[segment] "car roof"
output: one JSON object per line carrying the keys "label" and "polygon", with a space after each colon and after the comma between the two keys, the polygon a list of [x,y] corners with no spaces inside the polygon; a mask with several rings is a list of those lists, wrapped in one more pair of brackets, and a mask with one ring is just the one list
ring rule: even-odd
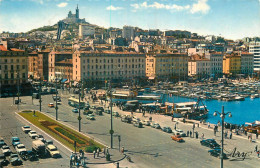
{"label": "car roof", "polygon": [[49,149],[55,149],[57,147],[52,144],[51,144],[47,146]]}

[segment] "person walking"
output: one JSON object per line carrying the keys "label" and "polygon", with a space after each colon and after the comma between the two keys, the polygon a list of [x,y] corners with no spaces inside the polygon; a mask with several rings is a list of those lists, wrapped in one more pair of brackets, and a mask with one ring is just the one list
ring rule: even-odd
{"label": "person walking", "polygon": [[97,152],[97,157],[99,157],[99,153],[100,151],[98,147]]}
{"label": "person walking", "polygon": [[174,118],[173,114],[171,120],[173,123]]}
{"label": "person walking", "polygon": [[256,139],[258,139],[258,132],[256,132]]}
{"label": "person walking", "polygon": [[257,156],[259,159],[260,151],[257,151]]}
{"label": "person walking", "polygon": [[210,128],[210,123],[208,121],[208,128]]}
{"label": "person walking", "polygon": [[73,163],[74,155],[72,151],[70,158],[70,164],[72,167]]}
{"label": "person walking", "polygon": [[202,133],[202,141],[204,138],[204,133]]}
{"label": "person walking", "polygon": [[255,149],[254,151],[257,152],[258,150],[258,144],[257,146],[256,144]]}
{"label": "person walking", "polygon": [[230,132],[230,139],[232,139],[232,132]]}
{"label": "person walking", "polygon": [[95,160],[96,153],[95,149],[93,152],[93,156]]}
{"label": "person walking", "polygon": [[187,131],[187,138],[189,135],[189,131]]}
{"label": "person walking", "polygon": [[192,136],[192,131],[189,131],[190,135],[191,138]]}

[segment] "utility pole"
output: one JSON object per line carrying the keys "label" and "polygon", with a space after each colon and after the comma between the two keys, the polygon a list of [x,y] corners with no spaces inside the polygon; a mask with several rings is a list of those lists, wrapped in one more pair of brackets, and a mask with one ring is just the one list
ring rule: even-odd
{"label": "utility pole", "polygon": [[18,77],[18,95],[17,93],[18,99],[18,106],[20,102],[20,76],[19,71],[17,75]]}
{"label": "utility pole", "polygon": [[56,120],[58,120],[58,112],[57,99],[57,92],[58,94],[57,85],[57,76],[55,80],[56,82],[56,100],[55,98],[56,102],[56,108],[55,106],[56,112]]}

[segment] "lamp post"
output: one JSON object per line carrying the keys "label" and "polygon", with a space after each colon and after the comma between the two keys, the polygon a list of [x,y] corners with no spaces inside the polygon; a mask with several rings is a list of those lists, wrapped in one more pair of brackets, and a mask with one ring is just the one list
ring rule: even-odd
{"label": "lamp post", "polygon": [[80,104],[81,92],[81,85],[82,85],[80,81],[79,83],[79,102],[78,106],[79,110],[79,114],[78,118],[79,122],[79,132],[81,132],[81,118],[82,120],[81,116],[81,112],[80,108],[81,108]]}
{"label": "lamp post", "polygon": [[57,75],[55,80],[56,82],[56,100],[55,98],[56,102],[56,108],[55,106],[56,112],[56,120],[58,120],[58,112],[57,99],[57,91],[58,93],[57,86]]}
{"label": "lamp post", "polygon": [[42,103],[41,94],[41,78],[40,80],[39,93],[39,101],[40,105],[39,109],[40,107],[40,113],[41,111],[41,101]]}
{"label": "lamp post", "polygon": [[112,106],[113,108],[112,96],[113,96],[111,83],[110,82],[110,87],[108,91],[108,95],[110,96],[110,101],[111,113],[110,111],[111,119],[111,128],[109,132],[111,136],[111,150],[113,147],[113,132],[114,134],[113,127],[113,115]]}
{"label": "lamp post", "polygon": [[226,115],[229,114],[228,116],[231,117],[232,117],[232,116],[231,112],[228,112],[224,113],[224,106],[222,106],[222,111],[221,113],[217,111],[215,111],[213,115],[216,116],[218,115],[216,114],[219,114],[221,118],[222,124],[221,139],[221,152],[220,157],[221,161],[220,168],[223,168],[223,153],[224,139],[223,134],[224,136],[224,120]]}

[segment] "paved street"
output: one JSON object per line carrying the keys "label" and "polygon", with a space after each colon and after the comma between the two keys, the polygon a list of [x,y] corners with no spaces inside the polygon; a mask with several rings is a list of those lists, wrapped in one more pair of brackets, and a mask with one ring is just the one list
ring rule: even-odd
{"label": "paved street", "polygon": [[[218,158],[213,157],[208,154],[208,148],[200,145],[199,139],[185,137],[185,143],[179,143],[172,141],[169,134],[150,127],[140,128],[135,127],[131,124],[124,123],[118,118],[114,118],[114,147],[118,149],[118,140],[117,135],[121,135],[121,146],[125,147],[127,155],[131,156],[133,163],[126,162],[126,159],[120,162],[120,166],[127,167],[193,167],[197,168],[204,167],[219,167],[220,161]],[[109,132],[110,128],[110,115],[104,113],[104,116],[97,116],[95,121],[87,120],[83,114],[82,125],[82,132],[102,143],[110,147],[110,136]],[[62,97],[62,105],[59,105],[59,120],[62,121],[76,129],[78,128],[77,114],[71,112],[72,108],[68,104],[67,98],[70,96],[65,91]],[[254,147],[257,143],[250,143],[247,139],[234,136],[233,140],[225,140],[225,149],[229,151],[236,147],[241,152],[253,151]],[[254,153],[243,161],[235,161],[225,160],[224,163],[227,167],[256,167],[259,162]],[[2,129],[6,130],[4,136],[8,136],[11,137],[9,130],[14,134],[18,133],[23,134],[20,128],[23,124],[20,122],[11,122],[12,124],[4,127],[1,121]],[[55,109],[47,107],[48,103],[54,103],[51,95],[42,96],[43,100],[42,111],[47,114],[55,117]],[[22,101],[24,104],[20,105],[19,109],[32,109],[39,110],[38,99],[33,101],[34,105],[33,106],[31,97],[22,97]],[[174,128],[175,122],[171,122],[170,117],[152,114],[153,120],[158,121],[162,126],[168,126]],[[17,109],[16,105],[12,106],[4,107],[5,111],[4,115],[10,121],[16,121],[14,113]],[[64,163],[64,158],[68,158],[69,153],[70,152],[57,143],[58,148],[62,151],[63,159],[55,160],[50,164],[59,165],[68,163],[68,159]],[[200,133],[204,132],[206,138],[213,138],[213,132],[203,127],[194,129]],[[192,125],[180,123],[177,126],[185,131],[190,130]],[[1,99],[1,107],[3,103],[12,104],[12,98],[8,98],[4,99]],[[115,110],[121,113],[128,113],[120,111],[116,106]],[[102,165],[91,165],[91,167],[100,167]],[[135,115],[141,118],[141,114],[136,113]],[[216,138],[218,142],[221,137],[218,136]]]}

